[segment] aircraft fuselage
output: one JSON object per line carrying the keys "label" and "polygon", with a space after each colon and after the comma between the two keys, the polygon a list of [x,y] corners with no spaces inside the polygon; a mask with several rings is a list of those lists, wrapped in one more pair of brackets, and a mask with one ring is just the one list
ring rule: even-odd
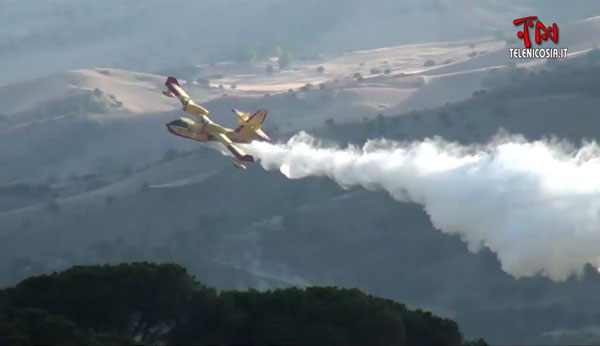
{"label": "aircraft fuselage", "polygon": [[247,138],[249,137],[239,135],[235,130],[223,127],[216,124],[206,117],[200,118],[200,121],[195,121],[189,118],[181,117],[166,124],[168,131],[173,134],[181,137],[190,139],[201,142],[216,141],[210,133],[219,132],[225,134],[233,143],[249,143],[253,139]]}

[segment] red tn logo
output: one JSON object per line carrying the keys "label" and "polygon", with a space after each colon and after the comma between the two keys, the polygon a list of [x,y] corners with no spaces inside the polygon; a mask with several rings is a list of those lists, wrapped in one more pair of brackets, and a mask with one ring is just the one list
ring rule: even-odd
{"label": "red tn logo", "polygon": [[529,33],[529,27],[533,27],[535,20],[535,42],[539,45],[544,41],[549,39],[556,43],[558,42],[558,28],[555,22],[550,26],[546,27],[540,20],[537,20],[537,16],[531,16],[529,17],[525,17],[513,20],[513,24],[516,25],[523,24],[523,30],[517,32],[517,37],[524,40],[524,44],[526,48],[531,48],[531,43]]}

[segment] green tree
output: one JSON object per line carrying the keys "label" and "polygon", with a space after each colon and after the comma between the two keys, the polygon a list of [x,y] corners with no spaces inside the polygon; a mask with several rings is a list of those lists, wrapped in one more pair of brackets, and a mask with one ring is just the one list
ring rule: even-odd
{"label": "green tree", "polygon": [[201,344],[210,343],[248,343],[271,344],[287,343],[302,344],[346,344],[350,343],[387,344],[402,344],[406,342],[403,320],[403,314],[406,310],[403,305],[387,300],[369,296],[356,289],[341,289],[333,287],[314,287],[305,289],[291,288],[265,292],[252,290],[245,292],[233,291],[221,293],[217,299],[202,297],[193,305],[205,307],[196,310],[188,321],[170,335],[169,342],[176,344],[185,342]]}
{"label": "green tree", "polygon": [[133,263],[110,266],[76,266],[63,272],[29,278],[12,288],[0,290],[0,344],[131,344],[134,339],[144,343],[179,344],[434,344],[446,345],[463,343],[462,335],[455,321],[435,316],[428,312],[408,310],[400,303],[366,294],[357,289],[342,289],[335,287],[286,288],[263,292],[254,290],[220,292],[200,284],[181,267],[174,264]]}
{"label": "green tree", "polygon": [[430,59],[429,59],[424,62],[424,67],[430,67],[435,65],[435,61]]}
{"label": "green tree", "polygon": [[128,332],[144,341],[151,341],[160,338],[160,326],[174,324],[181,311],[185,311],[189,295],[198,284],[187,274],[185,269],[177,265],[169,264],[160,265],[145,263],[136,263],[114,266],[76,266],[66,271],[27,279],[8,292],[8,297],[14,307],[21,308],[39,308],[65,317],[76,322],[79,327],[101,333],[123,333]]}
{"label": "green tree", "polygon": [[251,62],[257,59],[257,53],[256,46],[253,44],[249,44],[240,52],[240,57],[239,55],[238,60],[241,62]]}
{"label": "green tree", "polygon": [[282,70],[288,69],[290,67],[292,60],[291,54],[289,52],[285,51],[284,51],[279,55],[278,62],[279,68]]}
{"label": "green tree", "polygon": [[405,322],[407,333],[407,339],[410,340],[410,344],[427,345],[460,345],[463,341],[463,337],[456,322],[446,318],[442,318],[435,316],[430,312],[426,312],[419,309],[406,315]]}
{"label": "green tree", "polygon": [[0,313],[0,344],[4,345],[11,344],[84,344],[98,343],[90,334],[78,329],[74,323],[60,316],[53,315],[43,310],[30,308],[24,309],[13,309],[4,311]]}

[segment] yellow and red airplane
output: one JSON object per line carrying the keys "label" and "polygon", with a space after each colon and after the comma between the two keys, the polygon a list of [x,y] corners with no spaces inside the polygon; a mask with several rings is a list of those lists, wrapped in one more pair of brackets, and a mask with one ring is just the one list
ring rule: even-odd
{"label": "yellow and red airplane", "polygon": [[231,110],[237,115],[239,122],[239,126],[235,129],[230,129],[217,124],[209,118],[209,111],[203,107],[195,103],[181,87],[177,79],[173,77],[168,77],[165,83],[167,90],[162,93],[169,97],[177,97],[182,104],[185,112],[194,116],[195,120],[185,117],[181,117],[166,124],[168,129],[172,134],[201,142],[213,141],[222,143],[236,158],[235,167],[242,169],[247,168],[242,162],[254,162],[254,158],[250,155],[246,153],[233,143],[249,143],[255,140],[271,141],[261,127],[267,115],[267,110],[263,108],[251,115],[245,112],[241,112],[235,109]]}

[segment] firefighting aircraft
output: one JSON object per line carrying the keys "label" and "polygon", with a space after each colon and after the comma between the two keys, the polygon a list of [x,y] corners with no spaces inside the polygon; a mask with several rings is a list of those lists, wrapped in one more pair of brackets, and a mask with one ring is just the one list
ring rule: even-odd
{"label": "firefighting aircraft", "polygon": [[181,87],[177,79],[173,77],[169,77],[165,83],[167,90],[162,93],[169,97],[177,97],[181,102],[185,112],[194,116],[194,119],[183,117],[177,119],[166,124],[168,131],[175,135],[201,142],[213,141],[222,143],[236,158],[234,166],[241,169],[247,168],[242,162],[254,162],[254,158],[250,155],[246,153],[233,143],[249,143],[255,139],[269,141],[271,140],[261,128],[267,114],[267,110],[263,108],[251,115],[249,113],[241,112],[235,109],[231,109],[238,116],[239,126],[235,129],[231,129],[218,125],[209,118],[209,111],[203,107],[195,103]]}

